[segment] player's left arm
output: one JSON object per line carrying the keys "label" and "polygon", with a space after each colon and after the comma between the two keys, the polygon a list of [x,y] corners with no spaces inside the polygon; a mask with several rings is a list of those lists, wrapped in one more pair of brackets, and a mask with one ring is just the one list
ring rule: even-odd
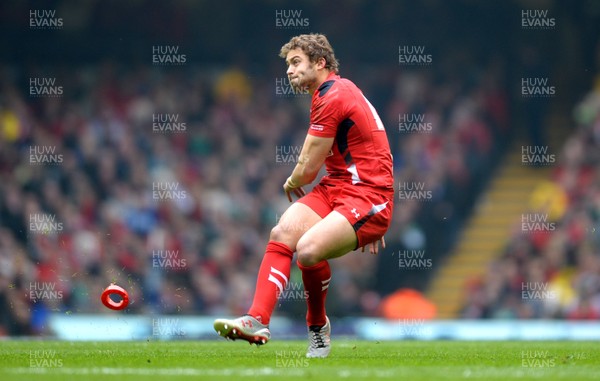
{"label": "player's left arm", "polygon": [[318,174],[333,146],[334,137],[319,137],[308,134],[306,138],[298,159],[297,163],[290,177],[289,176],[283,187],[290,202],[292,201],[291,193],[293,192],[296,196],[301,197],[305,194],[302,186],[312,183]]}

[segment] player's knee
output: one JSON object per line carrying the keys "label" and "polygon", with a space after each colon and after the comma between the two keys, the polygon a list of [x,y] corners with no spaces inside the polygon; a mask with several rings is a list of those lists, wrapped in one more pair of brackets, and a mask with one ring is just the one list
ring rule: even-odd
{"label": "player's knee", "polygon": [[298,257],[298,262],[303,266],[314,266],[322,260],[319,256],[319,252],[315,244],[305,239],[300,239],[297,245],[296,249]]}
{"label": "player's knee", "polygon": [[272,228],[270,235],[270,240],[273,241],[284,243],[291,247],[292,243],[293,243],[291,237],[292,238],[290,233],[283,225],[279,224]]}

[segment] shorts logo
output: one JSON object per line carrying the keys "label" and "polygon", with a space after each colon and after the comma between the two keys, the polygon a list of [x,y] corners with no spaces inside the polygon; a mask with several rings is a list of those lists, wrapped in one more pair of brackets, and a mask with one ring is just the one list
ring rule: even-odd
{"label": "shorts logo", "polygon": [[357,212],[356,208],[353,208],[351,211],[351,213],[353,213],[356,219],[357,217],[357,220],[360,216],[360,213]]}
{"label": "shorts logo", "polygon": [[315,124],[311,124],[310,127],[310,129],[318,131],[322,131],[324,130],[324,126]]}

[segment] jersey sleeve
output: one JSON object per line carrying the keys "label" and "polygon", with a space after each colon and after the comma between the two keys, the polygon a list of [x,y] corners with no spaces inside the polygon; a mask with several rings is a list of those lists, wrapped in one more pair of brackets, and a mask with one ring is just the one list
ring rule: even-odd
{"label": "jersey sleeve", "polygon": [[336,136],[337,128],[342,121],[344,113],[343,106],[343,101],[340,95],[341,91],[337,91],[332,94],[327,93],[316,99],[311,110],[310,123],[308,134],[319,137],[329,138]]}

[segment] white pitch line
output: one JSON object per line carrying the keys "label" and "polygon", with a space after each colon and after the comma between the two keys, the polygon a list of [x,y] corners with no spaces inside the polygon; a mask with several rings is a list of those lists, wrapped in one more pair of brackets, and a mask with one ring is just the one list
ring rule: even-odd
{"label": "white pitch line", "polygon": [[[5,369],[7,372],[15,374],[35,374],[46,375],[50,374],[61,375],[76,375],[80,376],[93,375],[123,375],[146,376],[211,376],[215,377],[222,376],[246,377],[267,376],[298,377],[305,377],[309,375],[310,367],[303,368],[291,367],[287,367],[275,368],[267,367],[252,369],[241,369],[234,368],[224,369],[170,368],[131,368],[97,367],[18,367]],[[363,377],[377,377],[394,378],[396,375],[394,371],[387,370],[353,369],[351,370],[338,370],[338,376],[343,378],[360,376]]]}
{"label": "white pitch line", "polygon": [[280,369],[267,367],[255,369],[208,369],[186,368],[126,368],[104,367],[80,367],[57,367],[53,368],[47,367],[35,367],[31,368],[25,367],[19,368],[10,368],[6,369],[8,372],[18,374],[53,374],[76,375],[129,375],[152,376],[252,376],[267,375],[271,376],[284,375],[302,376],[307,375],[305,371],[301,369],[280,368]]}
{"label": "white pitch line", "polygon": [[[417,370],[420,375],[439,374],[441,368],[445,371],[443,379],[454,379],[457,375],[466,378],[486,378],[503,380],[507,378],[515,379],[528,378],[542,378],[551,377],[570,380],[577,376],[583,379],[596,379],[595,369],[587,366],[576,367],[570,366],[564,366],[534,369],[519,367],[500,368],[496,367],[459,367],[449,366],[433,367],[429,366],[419,367],[398,366],[392,369],[375,370],[366,368],[355,368],[332,370],[339,378],[383,378],[394,379],[405,376],[414,376]],[[228,376],[233,377],[279,376],[287,378],[294,377],[306,377],[312,375],[310,367],[266,367],[250,369],[236,368],[210,368],[206,369],[192,368],[131,368],[97,367],[26,367],[5,368],[3,373],[8,373],[26,375],[76,375],[80,376],[93,375],[111,375],[195,377],[203,376],[210,377]]]}

